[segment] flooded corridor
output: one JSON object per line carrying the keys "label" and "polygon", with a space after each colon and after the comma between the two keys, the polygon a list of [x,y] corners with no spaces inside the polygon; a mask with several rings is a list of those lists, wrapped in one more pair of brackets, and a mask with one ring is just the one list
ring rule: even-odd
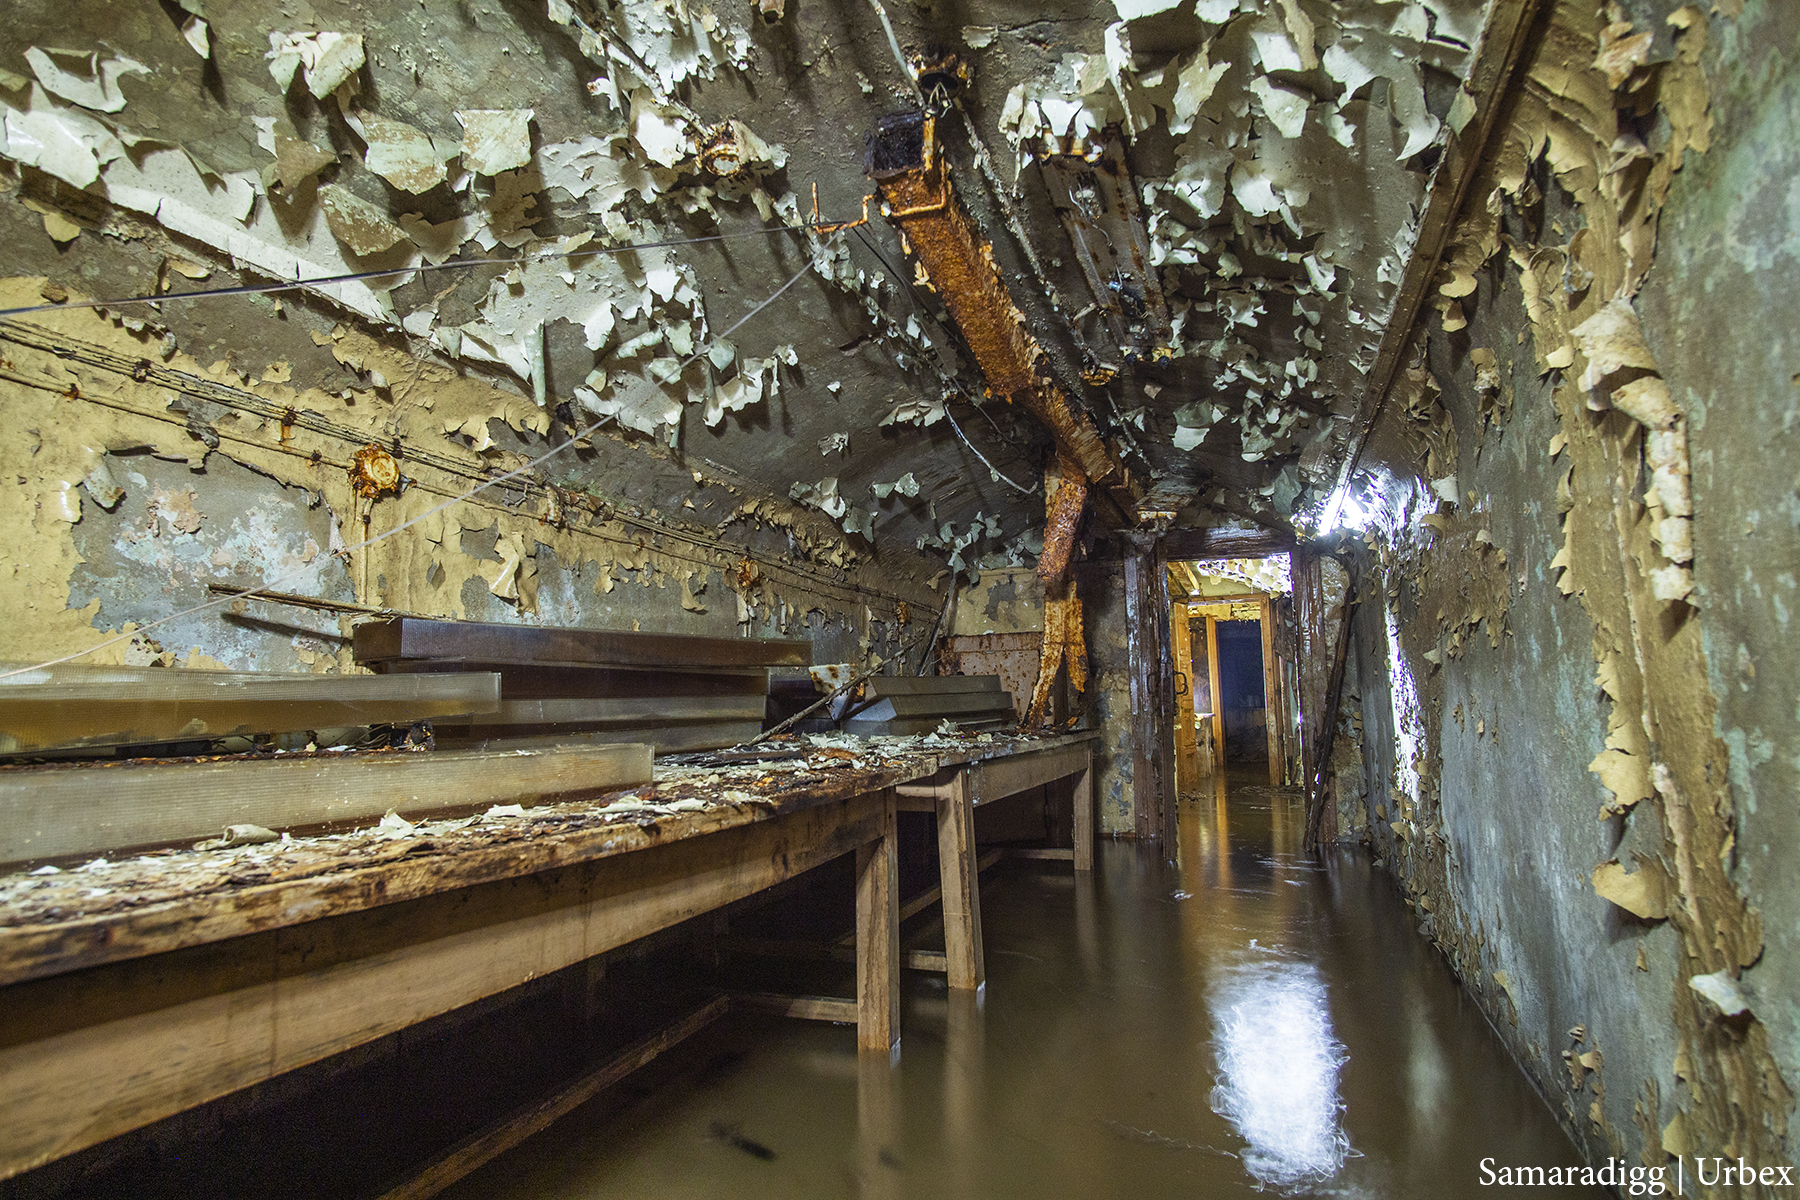
{"label": "flooded corridor", "polygon": [[[982,1004],[946,990],[941,975],[906,973],[901,1061],[857,1055],[852,1029],[738,1013],[443,1194],[473,1198],[962,1196],[989,1197],[1320,1195],[1400,1199],[1505,1194],[1480,1185],[1479,1163],[1577,1166],[1578,1154],[1415,925],[1389,880],[1355,850],[1320,866],[1300,853],[1300,801],[1243,777],[1209,797],[1182,801],[1178,868],[1163,863],[1152,845],[1104,842],[1093,879],[1075,878],[1065,864],[1008,860],[982,877],[988,983]],[[905,944],[926,947],[942,935],[924,916]],[[1530,1195],[1601,1195],[1536,1187]]]}

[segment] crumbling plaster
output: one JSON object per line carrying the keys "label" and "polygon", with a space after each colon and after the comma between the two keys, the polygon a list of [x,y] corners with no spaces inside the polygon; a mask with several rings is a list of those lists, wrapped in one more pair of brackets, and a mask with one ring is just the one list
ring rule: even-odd
{"label": "crumbling plaster", "polygon": [[[81,649],[101,630],[123,630],[211,600],[207,583],[268,585],[337,600],[432,614],[706,633],[812,636],[822,661],[894,656],[912,638],[911,611],[936,608],[920,561],[909,578],[862,565],[819,562],[808,548],[835,545],[837,536],[792,503],[758,499],[655,454],[604,435],[558,463],[555,473],[492,489],[433,516],[429,511],[543,446],[540,436],[487,420],[492,411],[535,416],[530,404],[477,381],[428,376],[418,401],[366,386],[345,397],[294,388],[282,363],[247,379],[221,362],[207,368],[98,313],[57,314],[6,344],[0,387],[24,435],[2,446],[17,479],[6,590],[15,611],[32,615],[0,634],[0,659],[31,660]],[[349,670],[345,622],[252,600],[178,619],[145,640],[108,647],[107,657],[278,669]],[[359,495],[349,461],[359,446],[399,446],[400,494]],[[323,338],[371,371],[401,372],[408,360],[364,337]],[[494,444],[479,451],[468,437],[439,449],[444,425],[459,428],[474,414]],[[610,468],[632,468],[641,495],[671,503],[670,513],[610,491],[624,480]],[[405,536],[347,549],[415,517],[424,518]],[[7,300],[39,294],[42,279],[6,284]]]}
{"label": "crumbling plaster", "polygon": [[[32,0],[9,27],[7,156],[24,163],[23,192],[46,211],[30,265],[88,295],[141,291],[158,278],[225,278],[231,257],[278,276],[435,262],[458,252],[572,254],[567,260],[333,285],[287,305],[406,330],[412,355],[479,371],[571,417],[607,412],[692,459],[724,462],[759,489],[814,505],[856,539],[944,552],[955,568],[1030,561],[1038,509],[980,462],[1030,484],[1045,441],[1005,404],[977,414],[978,382],[884,222],[822,240],[762,229],[799,222],[815,187],[825,219],[854,217],[867,190],[859,165],[860,132],[913,96],[872,13],[852,4],[799,6],[774,26],[735,8],[645,2],[597,12],[562,0],[412,11],[331,4],[142,11]],[[1156,281],[1176,309],[1172,344],[1085,397],[1144,478],[1166,477],[1189,484],[1188,523],[1246,510],[1278,523],[1318,497],[1334,421],[1353,409],[1412,237],[1411,215],[1446,123],[1459,119],[1455,82],[1481,26],[1473,0],[1356,6],[1211,0],[1194,12],[1071,2],[1022,25],[985,5],[896,11],[903,46],[957,51],[973,74],[964,98],[1000,175],[1094,126],[1118,121],[1144,194]],[[1018,298],[1070,382],[1085,362],[1120,358],[1073,318],[1088,287],[1034,168],[1018,177],[1013,198],[1062,310],[1027,282]],[[170,305],[155,319],[197,358],[284,340],[241,314]],[[711,357],[673,374],[683,355],[813,255],[821,271]],[[1032,275],[971,162],[975,147],[955,145],[954,174],[1010,278]],[[584,249],[717,232],[734,241],[615,258]],[[874,496],[898,457],[923,487],[918,496]],[[53,76],[25,50],[66,46]],[[160,226],[177,240],[170,246],[125,247]],[[106,87],[74,78],[94,68]]]}

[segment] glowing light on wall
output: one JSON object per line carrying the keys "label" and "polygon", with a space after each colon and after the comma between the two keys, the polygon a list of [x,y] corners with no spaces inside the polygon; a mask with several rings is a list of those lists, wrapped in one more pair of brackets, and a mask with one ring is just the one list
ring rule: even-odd
{"label": "glowing light on wall", "polygon": [[1401,652],[1398,615],[1390,601],[1384,608],[1390,667],[1390,698],[1394,732],[1398,782],[1413,806],[1417,805],[1421,796],[1419,777],[1414,764],[1423,758],[1425,743],[1425,732],[1416,684]]}
{"label": "glowing light on wall", "polygon": [[1359,532],[1366,530],[1375,517],[1375,508],[1360,501],[1352,487],[1346,486],[1334,492],[1329,498],[1320,513],[1317,536],[1324,536],[1344,530]]}

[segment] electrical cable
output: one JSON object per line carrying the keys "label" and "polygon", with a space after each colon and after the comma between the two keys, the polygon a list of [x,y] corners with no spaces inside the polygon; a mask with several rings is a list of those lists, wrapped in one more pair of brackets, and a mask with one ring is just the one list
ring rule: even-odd
{"label": "electrical cable", "polygon": [[963,444],[1000,480],[1022,493],[1028,495],[1035,494],[1038,489],[1034,486],[1030,488],[1023,487],[998,470],[974,445],[962,430],[946,404],[944,412],[952,427]]}
{"label": "electrical cable", "polygon": [[[913,303],[915,308],[972,357],[973,351],[958,328],[943,325],[923,302],[913,285],[897,272],[877,247],[857,228],[857,237],[880,262],[889,276],[902,286]],[[973,443],[950,413],[946,404],[945,414],[957,436],[994,476],[1020,492],[1030,495],[1038,491],[1037,485],[1030,488],[1023,487],[998,470]],[[1001,432],[990,414],[975,400],[962,395],[987,418],[997,433]]]}
{"label": "electrical cable", "polygon": [[[313,573],[317,568],[309,565],[259,587],[237,592],[175,613],[103,640],[82,650],[31,665],[0,672],[0,680],[70,662],[177,620],[255,596],[266,590],[280,589]],[[609,414],[598,419],[570,436],[567,440],[516,468],[486,481],[386,531],[343,548],[334,554],[347,554],[386,540],[482,492],[526,474],[612,422],[615,418]],[[807,265],[728,328],[716,335],[682,362],[677,374],[702,358],[718,342],[729,336],[767,308],[814,269],[810,260]]]}
{"label": "electrical cable", "polygon": [[[475,267],[528,265],[539,262],[704,244],[746,237],[770,236],[781,233],[805,233],[815,228],[810,222],[795,226],[783,225],[683,239],[669,239],[612,246],[584,246],[565,251],[506,258],[462,259],[322,277],[262,285],[256,284],[103,300],[71,301],[0,310],[0,318],[52,311],[70,311],[116,307],[129,304],[248,295],[265,295],[323,285]],[[238,269],[260,270],[253,266]]]}
{"label": "electrical cable", "polygon": [[885,32],[890,49],[903,77],[908,81],[921,109],[928,107],[917,77],[905,57],[899,44],[885,7],[880,0],[868,0],[876,13]]}

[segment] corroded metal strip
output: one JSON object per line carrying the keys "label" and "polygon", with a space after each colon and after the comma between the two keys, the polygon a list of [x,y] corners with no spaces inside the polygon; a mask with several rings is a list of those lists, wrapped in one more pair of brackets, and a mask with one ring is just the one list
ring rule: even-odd
{"label": "corroded metal strip", "polygon": [[1072,457],[1088,480],[1099,483],[1119,473],[1119,467],[1092,422],[1086,415],[1075,411],[1064,392],[1053,383],[1045,382],[1012,397],[1051,431],[1060,449]]}
{"label": "corroded metal strip", "polygon": [[1040,161],[1043,177],[1115,348],[1131,359],[1168,356],[1171,335],[1168,309],[1155,271],[1150,265],[1150,245],[1118,126],[1110,126],[1090,156],[1074,154],[1047,155]]}
{"label": "corroded metal strip", "polygon": [[1066,665],[1071,688],[1078,696],[1086,690],[1088,677],[1083,608],[1073,580],[1046,587],[1045,612],[1045,628],[1038,676],[1024,723],[1024,728],[1039,728],[1045,725],[1059,667]]}

